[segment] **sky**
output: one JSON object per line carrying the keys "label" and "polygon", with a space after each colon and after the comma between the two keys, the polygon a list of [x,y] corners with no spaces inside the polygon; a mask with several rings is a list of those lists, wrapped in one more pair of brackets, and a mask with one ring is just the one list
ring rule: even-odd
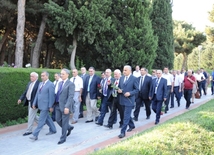
{"label": "sky", "polygon": [[182,20],[187,22],[191,24],[198,30],[204,32],[206,26],[210,26],[214,27],[214,23],[211,23],[208,18],[209,18],[209,14],[208,12],[212,10],[214,2],[214,0],[173,0],[173,6],[172,8],[173,12],[172,14],[173,20]]}

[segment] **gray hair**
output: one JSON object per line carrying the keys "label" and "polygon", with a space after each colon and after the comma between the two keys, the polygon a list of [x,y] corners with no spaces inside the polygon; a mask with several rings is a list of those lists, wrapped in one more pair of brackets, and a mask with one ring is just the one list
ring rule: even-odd
{"label": "gray hair", "polygon": [[49,77],[49,73],[46,71],[41,72],[46,74],[45,75]]}
{"label": "gray hair", "polygon": [[115,69],[117,70],[114,70],[114,74],[115,72],[121,74],[121,71],[119,69]]}
{"label": "gray hair", "polygon": [[60,77],[61,74],[59,73],[55,73],[55,75],[58,75]]}
{"label": "gray hair", "polygon": [[70,75],[70,71],[68,69],[64,68],[62,70],[66,72],[66,73]]}
{"label": "gray hair", "polygon": [[111,69],[106,69],[105,72],[108,72],[106,71],[112,72]]}
{"label": "gray hair", "polygon": [[37,77],[38,79],[38,73],[34,72],[31,72],[30,75],[33,75]]}
{"label": "gray hair", "polygon": [[124,68],[128,68],[131,72],[132,70],[132,69],[130,65],[125,65]]}
{"label": "gray hair", "polygon": [[86,67],[81,67],[81,69],[85,69],[86,71]]}
{"label": "gray hair", "polygon": [[89,67],[89,69],[93,69],[95,72],[95,68],[93,67]]}
{"label": "gray hair", "polygon": [[157,70],[156,73],[161,73],[162,75],[162,70]]}

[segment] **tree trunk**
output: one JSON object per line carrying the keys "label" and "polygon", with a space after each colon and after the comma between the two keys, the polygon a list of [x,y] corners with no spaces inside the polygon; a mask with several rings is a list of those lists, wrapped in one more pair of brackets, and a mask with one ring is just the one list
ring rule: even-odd
{"label": "tree trunk", "polygon": [[181,53],[183,54],[183,60],[182,69],[188,70],[187,69],[187,60],[188,56],[185,52]]}
{"label": "tree trunk", "polygon": [[[71,53],[71,57],[70,64],[71,69],[75,69],[76,68],[75,65],[75,60],[77,45],[77,40],[74,34],[73,39],[73,48]],[[68,50],[69,50],[69,49],[68,48]]]}
{"label": "tree trunk", "polygon": [[42,45],[42,42],[43,38],[46,25],[46,21],[47,15],[43,15],[42,21],[40,27],[36,42],[33,52],[32,63],[32,67],[34,68],[38,68],[39,66],[39,61],[40,53]]}
{"label": "tree trunk", "polygon": [[4,46],[3,45],[2,50],[0,54],[0,66],[4,64],[5,55],[6,51],[5,48],[5,44],[3,44]]}
{"label": "tree trunk", "polygon": [[7,39],[7,38],[10,33],[10,28],[8,28],[10,27],[6,28],[4,35],[0,42],[0,54],[2,52],[2,48],[4,44]]}
{"label": "tree trunk", "polygon": [[26,1],[24,0],[18,0],[18,17],[17,21],[16,36],[16,43],[15,60],[15,64],[16,66],[21,68],[23,65],[23,54],[24,40],[24,36],[25,20],[25,5]]}
{"label": "tree trunk", "polygon": [[51,54],[52,53],[50,49],[49,51],[49,44],[47,42],[47,48],[46,52],[47,50],[46,57],[47,59],[46,64],[46,68],[50,68],[50,64]]}

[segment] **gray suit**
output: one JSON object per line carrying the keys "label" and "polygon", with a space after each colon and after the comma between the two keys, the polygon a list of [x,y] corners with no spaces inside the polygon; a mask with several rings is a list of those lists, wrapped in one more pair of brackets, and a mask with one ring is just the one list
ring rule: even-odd
{"label": "gray suit", "polygon": [[40,131],[44,125],[46,123],[49,127],[50,132],[56,133],[56,128],[49,114],[49,109],[52,108],[54,101],[55,95],[54,88],[54,84],[49,80],[48,79],[44,85],[42,84],[44,83],[40,83],[35,99],[33,103],[34,106],[38,106],[38,108],[40,111],[40,115],[38,125],[36,129],[34,130],[33,135],[37,138]]}
{"label": "gray suit", "polygon": [[[65,141],[67,136],[66,135],[67,130],[69,130],[73,128],[73,126],[69,125],[69,120],[70,114],[64,114],[64,109],[67,108],[68,108],[71,113],[73,113],[74,100],[73,99],[75,90],[75,86],[71,81],[67,79],[67,81],[65,82],[59,95],[59,101],[55,103],[56,105],[55,109],[56,111],[56,121],[62,129],[62,134],[60,138],[60,141]],[[59,84],[59,87],[62,83],[62,80]]]}

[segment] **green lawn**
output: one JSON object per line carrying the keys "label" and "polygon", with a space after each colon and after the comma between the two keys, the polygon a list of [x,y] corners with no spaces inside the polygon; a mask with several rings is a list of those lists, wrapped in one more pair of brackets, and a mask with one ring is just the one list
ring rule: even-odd
{"label": "green lawn", "polygon": [[153,127],[153,128],[138,134],[130,138],[118,143],[93,153],[91,154],[96,155],[213,155],[214,153],[214,100],[213,100],[203,105],[198,108],[176,117],[160,125]]}

